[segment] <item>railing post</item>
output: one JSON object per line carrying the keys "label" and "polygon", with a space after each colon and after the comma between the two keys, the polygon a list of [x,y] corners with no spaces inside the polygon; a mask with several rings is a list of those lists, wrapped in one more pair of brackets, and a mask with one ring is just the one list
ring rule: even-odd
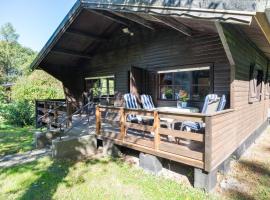
{"label": "railing post", "polygon": [[58,123],[58,117],[57,104],[58,103],[54,102],[54,123]]}
{"label": "railing post", "polygon": [[35,124],[37,129],[38,127],[39,129],[39,122],[38,117],[39,119],[39,113],[38,102],[39,101],[35,100],[35,120],[36,124]]}
{"label": "railing post", "polygon": [[205,119],[205,134],[204,143],[205,147],[204,158],[204,169],[209,172],[211,170],[212,154],[212,117],[210,116],[206,116]]}
{"label": "railing post", "polygon": [[125,140],[124,139],[126,135],[126,121],[125,112],[124,108],[120,108],[120,136],[121,140]]}
{"label": "railing post", "polygon": [[99,135],[100,134],[101,122],[101,117],[100,108],[97,104],[96,109],[96,134]]}
{"label": "railing post", "polygon": [[159,149],[160,139],[159,126],[160,128],[160,122],[159,118],[158,113],[157,111],[154,111],[154,122],[153,126],[154,130],[154,146],[155,150],[158,150]]}

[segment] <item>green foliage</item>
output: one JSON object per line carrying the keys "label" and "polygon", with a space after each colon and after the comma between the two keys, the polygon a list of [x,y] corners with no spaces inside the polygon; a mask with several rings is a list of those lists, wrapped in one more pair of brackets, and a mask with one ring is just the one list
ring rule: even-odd
{"label": "green foliage", "polygon": [[19,36],[16,32],[15,28],[9,23],[8,23],[0,27],[0,84],[7,82],[15,82],[15,84],[12,88],[11,95],[12,102],[8,103],[6,101],[7,92],[2,88],[0,88],[0,118],[5,120],[9,123],[21,126],[33,124],[34,118],[34,99],[47,99],[64,98],[62,84],[54,78],[43,71],[38,70],[33,72],[30,71],[30,65],[37,54],[32,49],[24,47],[18,43]]}
{"label": "green foliage", "polygon": [[36,70],[28,76],[23,76],[17,80],[15,84],[12,89],[12,99],[15,101],[21,101],[25,100],[32,101],[32,102],[36,99],[60,99],[64,98],[63,88],[61,82],[57,80],[56,79],[45,72],[40,70]]}
{"label": "green foliage", "polygon": [[29,66],[36,54],[34,51],[29,48],[23,47],[22,45],[17,42],[17,40],[19,36],[16,32],[12,25],[9,23],[7,23],[0,28],[0,83],[7,82],[11,82],[15,81],[18,76],[20,75],[29,73]]}
{"label": "green foliage", "polygon": [[3,113],[2,114],[4,118],[8,121],[8,123],[19,126],[33,125],[34,121],[34,104],[29,101],[25,100],[23,101],[17,101],[6,105],[6,106]]}
{"label": "green foliage", "polygon": [[11,43],[16,42],[17,42],[17,41],[19,37],[19,35],[17,34],[15,29],[11,23],[7,23],[3,25],[0,29],[0,37],[1,35],[0,39]]}
{"label": "green foliage", "polygon": [[30,74],[31,75],[26,75],[19,78],[15,84],[12,89],[12,102],[4,105],[1,113],[0,114],[6,119],[8,123],[19,126],[33,125],[34,121],[34,109],[35,105],[34,103],[35,99],[57,99],[64,98],[64,95],[61,82],[58,81],[47,73],[43,71],[37,70]]}

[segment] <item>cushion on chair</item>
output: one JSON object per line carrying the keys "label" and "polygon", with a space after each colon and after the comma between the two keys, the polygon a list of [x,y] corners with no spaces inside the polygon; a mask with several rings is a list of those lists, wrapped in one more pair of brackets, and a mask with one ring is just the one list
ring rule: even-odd
{"label": "cushion on chair", "polygon": [[209,104],[217,100],[218,99],[218,95],[216,94],[208,94],[205,98],[205,99],[202,111],[201,113],[206,114],[208,107]]}
{"label": "cushion on chair", "polygon": [[224,95],[223,94],[220,100],[220,102],[218,106],[217,111],[221,111],[224,110],[224,109],[226,105],[226,96]]}
{"label": "cushion on chair", "polygon": [[198,131],[202,128],[202,125],[199,123],[198,122],[186,121],[185,123],[184,121],[182,127],[185,128],[190,128],[191,130]]}
{"label": "cushion on chair", "polygon": [[139,108],[135,95],[128,93],[129,94],[125,94],[124,97],[126,108],[134,109],[138,109]]}
{"label": "cushion on chair", "polygon": [[[129,94],[125,94],[124,97],[125,103],[125,107],[131,109],[136,109],[140,108],[137,102],[135,95],[128,93]],[[142,117],[136,117],[138,116],[130,114],[127,116],[127,120],[131,122],[135,122],[143,120],[140,118]]]}
{"label": "cushion on chair", "polygon": [[144,109],[154,109],[155,107],[151,96],[149,95],[144,95],[146,94],[142,95],[141,96],[141,101]]}

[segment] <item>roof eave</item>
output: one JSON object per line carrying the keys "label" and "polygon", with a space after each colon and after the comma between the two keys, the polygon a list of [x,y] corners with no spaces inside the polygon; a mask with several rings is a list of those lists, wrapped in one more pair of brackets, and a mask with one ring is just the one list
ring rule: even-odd
{"label": "roof eave", "polygon": [[49,39],[45,45],[38,54],[37,56],[32,63],[30,67],[31,70],[37,69],[42,61],[43,58],[47,55],[54,45],[66,30],[71,24],[80,12],[82,9],[82,5],[80,1],[81,0],[77,0],[77,1],[74,5],[70,10],[63,20],[52,35]]}

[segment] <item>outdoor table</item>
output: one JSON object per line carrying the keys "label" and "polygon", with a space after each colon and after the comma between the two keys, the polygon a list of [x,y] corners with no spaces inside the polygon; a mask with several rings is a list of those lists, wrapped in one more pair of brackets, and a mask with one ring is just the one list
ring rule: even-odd
{"label": "outdoor table", "polygon": [[199,113],[199,109],[195,107],[187,107],[183,108],[169,107],[157,107],[159,108],[155,108],[159,111],[164,111],[176,113]]}
{"label": "outdoor table", "polygon": [[[156,111],[160,111],[163,112],[161,111],[176,113],[199,113],[199,109],[195,107],[175,108],[177,107],[160,107],[156,108],[158,110]],[[170,125],[169,126],[168,128],[172,129],[174,128],[173,126],[175,122],[176,124],[176,120],[168,118],[161,118],[160,120],[165,122]]]}

